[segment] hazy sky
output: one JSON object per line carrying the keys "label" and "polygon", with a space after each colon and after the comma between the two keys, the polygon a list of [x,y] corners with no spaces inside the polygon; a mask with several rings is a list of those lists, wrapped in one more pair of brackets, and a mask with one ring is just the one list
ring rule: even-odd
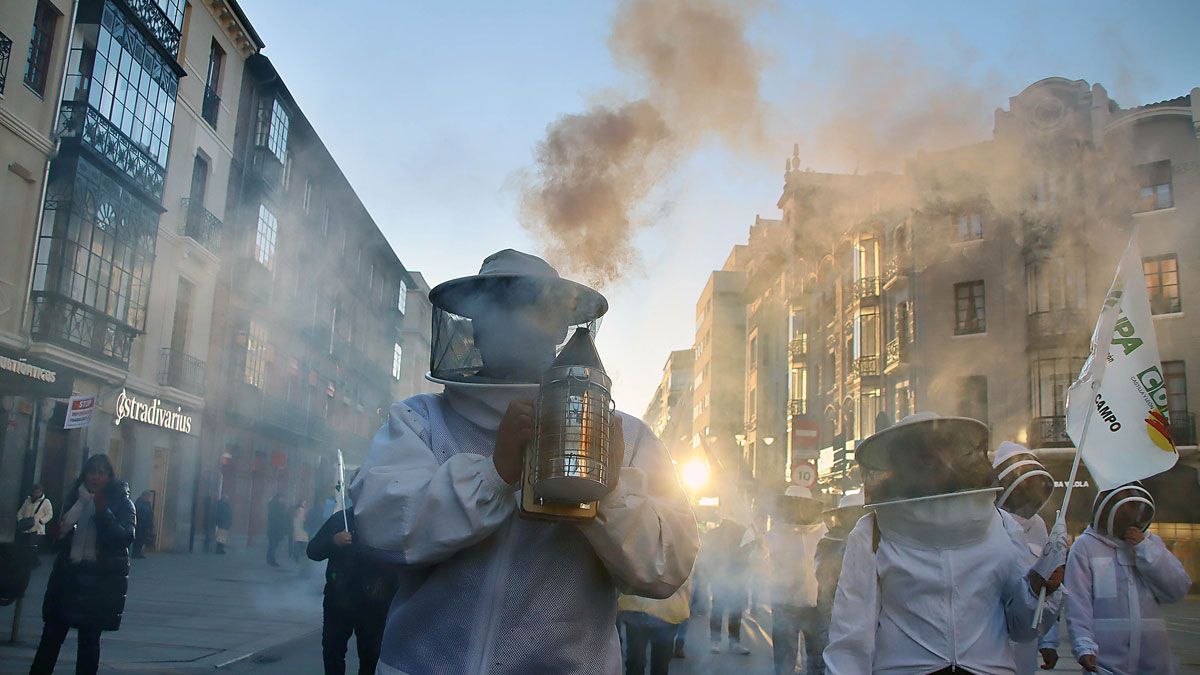
{"label": "hazy sky", "polygon": [[[994,110],[1036,80],[1053,75],[1102,83],[1123,107],[1176,97],[1200,85],[1200,58],[1194,45],[1200,2],[937,2],[893,2],[760,2],[748,34],[764,62],[761,94],[771,107],[771,152],[732,150],[713,141],[683,163],[646,205],[656,224],[637,239],[642,263],[607,292],[612,308],[600,332],[600,352],[615,380],[617,405],[640,416],[657,382],[668,351],[692,346],[694,303],[711,269],[720,267],[732,245],[744,242],[755,215],[776,218],[785,159],[798,141],[805,168],[850,171],[855,161],[819,151],[822,124],[840,111],[863,110],[884,120],[897,106],[912,106],[911,88],[953,86],[971,94],[971,123],[981,140],[989,136]],[[538,246],[518,224],[514,172],[531,165],[531,151],[551,121],[613,94],[639,95],[637,80],[613,64],[606,42],[617,3],[586,0],[530,2],[240,0],[279,72],[406,266],[424,273],[431,284],[475,272],[483,256],[507,246],[536,252]],[[847,79],[847,60],[881,58],[918,77],[916,83],[900,83],[894,75]]]}

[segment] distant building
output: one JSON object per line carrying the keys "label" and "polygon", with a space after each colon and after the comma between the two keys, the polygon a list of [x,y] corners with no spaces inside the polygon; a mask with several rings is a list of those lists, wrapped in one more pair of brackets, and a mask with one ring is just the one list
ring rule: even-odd
{"label": "distant building", "polygon": [[642,418],[678,460],[682,449],[692,447],[692,397],[694,354],[692,349],[671,351],[663,368],[662,378]]}

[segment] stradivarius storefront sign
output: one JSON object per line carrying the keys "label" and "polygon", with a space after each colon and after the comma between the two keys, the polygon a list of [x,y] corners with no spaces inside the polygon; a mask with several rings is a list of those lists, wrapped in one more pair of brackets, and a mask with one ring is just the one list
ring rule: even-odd
{"label": "stradivarius storefront sign", "polygon": [[129,394],[123,389],[116,400],[116,416],[114,424],[119,425],[124,419],[130,419],[183,433],[191,433],[192,417],[182,412],[182,408],[177,406],[175,411],[162,407],[160,399],[153,399],[152,403],[148,404]]}

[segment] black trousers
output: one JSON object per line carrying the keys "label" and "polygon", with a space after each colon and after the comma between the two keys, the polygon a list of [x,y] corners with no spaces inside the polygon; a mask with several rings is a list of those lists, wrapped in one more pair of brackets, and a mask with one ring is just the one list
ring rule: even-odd
{"label": "black trousers", "polygon": [[276,551],[280,543],[283,541],[284,537],[276,536],[268,536],[267,553],[267,563],[276,563]]}
{"label": "black trousers", "polygon": [[710,632],[712,640],[716,642],[721,639],[723,625],[727,614],[728,620],[728,632],[731,642],[739,642],[741,621],[745,608],[745,600],[739,600],[731,602],[729,598],[723,598],[714,593],[712,601],[712,606],[710,616]]}
{"label": "black trousers", "polygon": [[650,651],[650,675],[667,675],[673,655],[674,642],[677,626],[673,625],[657,627],[649,627],[626,623],[627,648],[625,675],[641,675],[645,674],[647,646]]}
{"label": "black trousers", "polygon": [[141,540],[135,539],[132,545],[131,550],[131,556],[135,558],[139,558],[143,557],[143,549],[145,545],[145,540]]}
{"label": "black trousers", "polygon": [[336,608],[325,606],[322,635],[322,650],[325,675],[342,675],[346,672],[345,659],[351,634],[355,636],[359,661],[359,675],[374,675],[380,655],[381,645],[387,614]]}
{"label": "black trousers", "polygon": [[[61,647],[70,629],[67,624],[57,621],[47,621],[44,625],[43,631],[29,675],[50,675],[54,672]],[[94,675],[98,670],[100,651],[100,629],[79,629],[76,674],[81,675]]]}
{"label": "black trousers", "polygon": [[772,605],[772,626],[773,658],[776,675],[789,675],[795,672],[800,635],[804,635],[805,657],[805,672],[809,675],[823,675],[825,671],[822,653],[819,618],[819,613],[816,607],[801,607],[794,605],[778,603]]}

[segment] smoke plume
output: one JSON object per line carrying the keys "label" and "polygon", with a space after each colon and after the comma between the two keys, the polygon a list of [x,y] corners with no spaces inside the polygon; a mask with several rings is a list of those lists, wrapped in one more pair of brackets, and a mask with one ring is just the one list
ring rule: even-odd
{"label": "smoke plume", "polygon": [[638,230],[652,224],[637,211],[652,188],[667,176],[672,166],[707,136],[715,134],[731,145],[762,142],[763,105],[759,96],[759,58],[745,37],[746,10],[720,0],[626,0],[619,9],[608,45],[617,63],[637,76],[648,95],[643,98],[611,105],[597,105],[583,113],[563,116],[548,126],[546,136],[535,148],[535,167],[521,175],[521,223],[544,243],[547,255],[558,264],[600,286],[616,280],[637,257],[632,241]]}

